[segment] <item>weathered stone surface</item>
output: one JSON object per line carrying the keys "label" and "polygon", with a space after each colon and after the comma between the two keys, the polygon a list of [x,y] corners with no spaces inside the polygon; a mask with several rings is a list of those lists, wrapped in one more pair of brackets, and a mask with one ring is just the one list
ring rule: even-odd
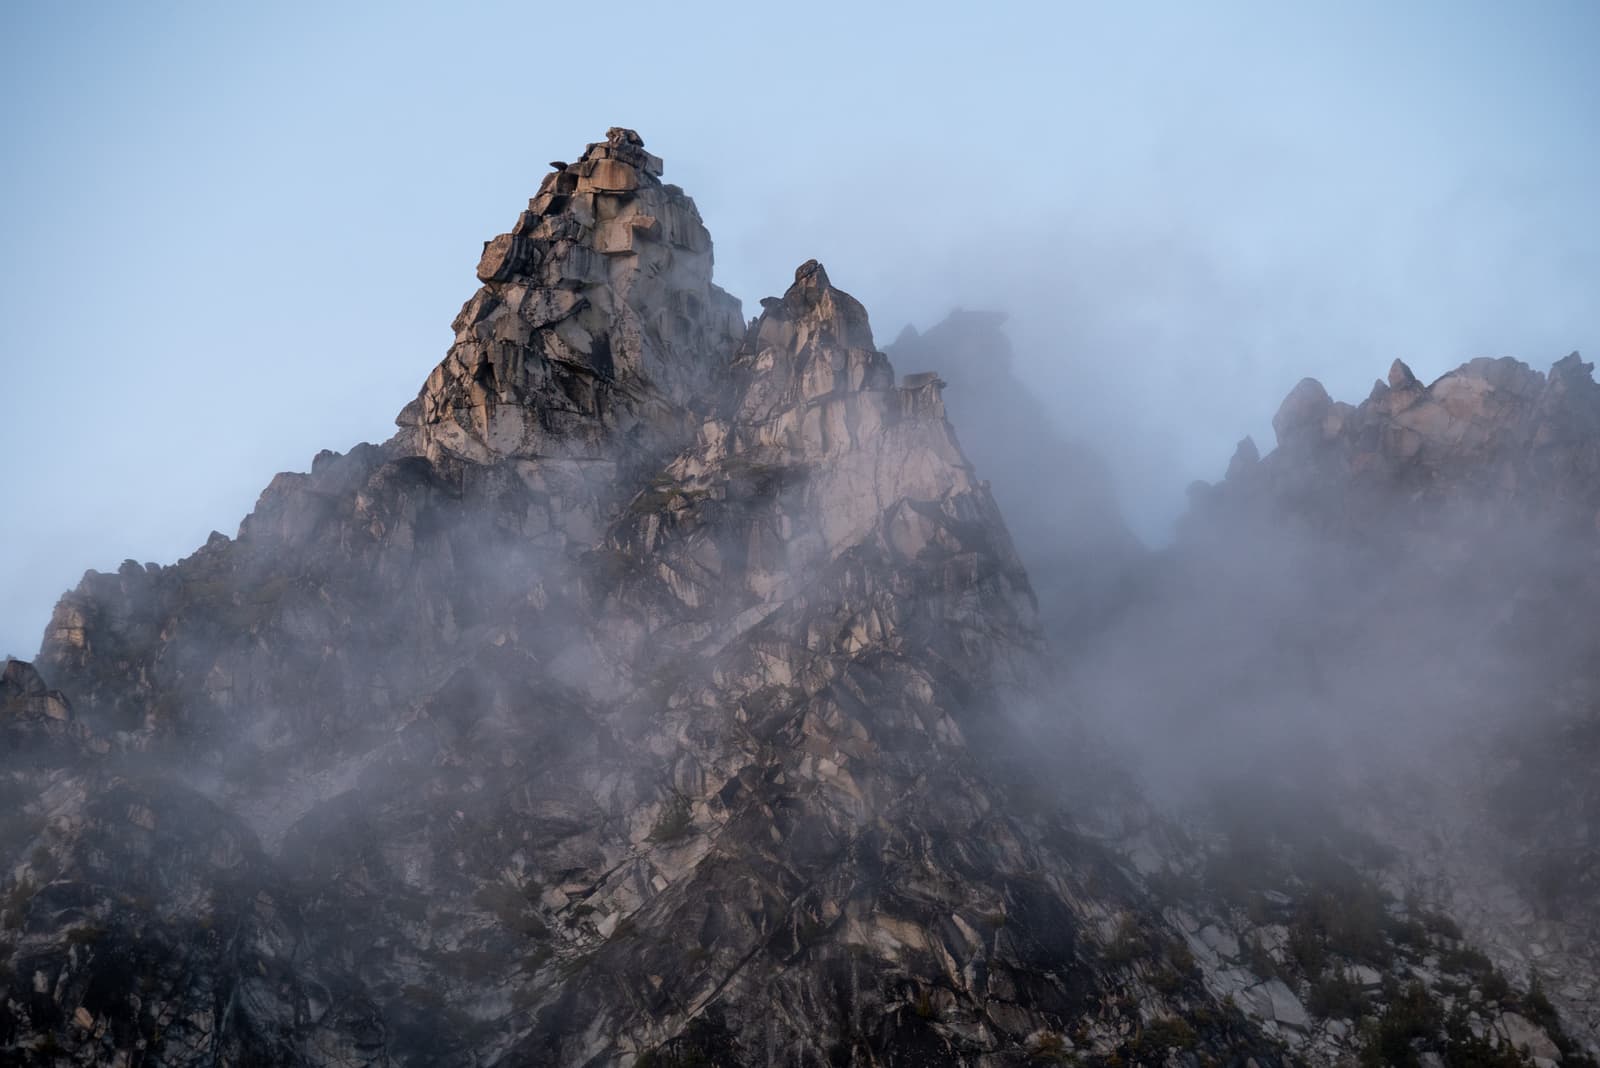
{"label": "weathered stone surface", "polygon": [[[958,446],[935,378],[900,387],[861,306],[811,261],[749,326],[711,279],[711,245],[696,210],[631,131],[619,129],[547,177],[513,231],[490,242],[451,346],[385,444],[319,454],[308,472],[275,477],[233,539],[217,536],[178,565],[89,575],[56,609],[39,663],[70,701],[77,740],[46,760],[0,759],[14,809],[1,888],[9,968],[0,1042],[9,1061],[187,1065],[694,1064],[1012,1065],[1034,1047],[1130,1056],[1143,1013],[1174,1016],[1219,1002],[1187,972],[1173,985],[1137,961],[1101,962],[1122,923],[1158,927],[1158,914],[1109,849],[1080,834],[1058,802],[1073,750],[1047,771],[1015,758],[1015,730],[1068,732],[1045,719],[1048,670],[1030,585],[993,498]],[[1192,1041],[1217,1057],[1275,1065],[1274,1048],[1247,1019],[1215,1017]],[[51,691],[25,667],[6,667],[6,722],[35,719]]]}
{"label": "weathered stone surface", "polygon": [[528,238],[512,234],[501,234],[487,243],[477,271],[478,278],[484,282],[507,281],[515,274],[528,268],[534,251]]}
{"label": "weathered stone surface", "polygon": [[1301,380],[1286,398],[1271,421],[1280,446],[1322,436],[1324,421],[1332,405],[1331,399],[1321,384],[1314,379],[1308,378]]}
{"label": "weathered stone surface", "polygon": [[[0,949],[0,1059],[17,1064],[586,1065],[1012,1066],[1045,1062],[1276,1065],[1349,1063],[1373,1030],[1354,1016],[1477,989],[1468,1034],[1511,1037],[1543,1059],[1560,1037],[1394,874],[1309,817],[1240,831],[1164,815],[1080,729],[1066,686],[1083,662],[1086,621],[1115,607],[1122,583],[1184,573],[1138,549],[1092,452],[1057,436],[1009,372],[998,317],[966,312],[880,352],[864,308],[810,260],[750,324],[711,279],[711,242],[695,208],[633,132],[615,127],[574,164],[557,163],[510,232],[489,242],[448,352],[382,444],[317,454],[309,472],[274,477],[233,539],[217,534],[179,564],[91,572],[53,613],[38,667],[8,661],[0,678]],[[1198,495],[1196,525],[1230,509],[1258,515],[1312,471],[1422,490],[1469,449],[1494,458],[1513,441],[1554,462],[1492,491],[1531,494],[1547,475],[1585,486],[1591,431],[1574,419],[1594,389],[1574,357],[1543,378],[1491,360],[1425,390],[1398,369],[1357,409],[1305,385],[1282,415],[1280,450],[1263,458],[1243,442],[1223,486]],[[1575,924],[1520,917],[1514,942],[1570,1007],[1593,990]],[[1448,1063],[1483,1051],[1440,1029],[1413,1044]],[[1140,647],[1137,679],[1155,675],[1168,646]],[[1043,622],[1025,558],[1050,575]],[[1319,515],[1317,498],[1290,494],[1297,515]],[[1497,928],[1464,909],[1472,937]],[[969,459],[945,411],[972,437]]]}
{"label": "weathered stone surface", "polygon": [[13,751],[45,746],[71,751],[83,747],[95,748],[103,744],[103,740],[92,738],[83,725],[74,721],[70,705],[64,694],[48,687],[32,664],[7,657],[0,675],[0,739]]}
{"label": "weathered stone surface", "polygon": [[659,182],[660,162],[643,151],[638,134],[618,128],[575,163],[550,173],[514,231],[488,243],[477,274],[485,284],[457,316],[455,345],[399,420],[407,447],[435,461],[561,458],[607,459],[608,441],[632,434],[632,447],[659,459],[684,440],[693,425],[680,417],[724,369],[743,327],[738,302],[711,283],[710,240],[691,199]]}
{"label": "weathered stone surface", "polygon": [[1525,1052],[1537,1061],[1552,1063],[1562,1060],[1562,1052],[1543,1029],[1518,1013],[1508,1012],[1500,1016],[1495,1027],[1501,1038],[1514,1050]]}

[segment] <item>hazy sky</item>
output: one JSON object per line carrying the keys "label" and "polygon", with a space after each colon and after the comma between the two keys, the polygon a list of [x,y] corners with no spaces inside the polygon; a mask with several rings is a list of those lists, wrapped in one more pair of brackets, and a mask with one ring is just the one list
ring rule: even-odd
{"label": "hazy sky", "polygon": [[214,527],[231,535],[275,470],[307,468],[316,450],[381,439],[447,346],[483,240],[509,227],[553,159],[571,159],[612,125],[634,126],[698,203],[717,243],[719,281],[753,310],[812,255],[868,306],[882,345],[907,322],[928,326],[953,305],[1009,309],[1020,368],[1063,420],[1105,449],[1138,529],[1159,539],[1191,478],[1219,476],[1236,439],[1248,431],[1266,448],[1277,401],[1308,373],[1354,402],[1398,354],[1426,380],[1475,355],[1517,355],[1542,368],[1574,348],[1600,354],[1600,205],[1595,194],[1600,123],[1600,3],[1303,4],[628,4],[7,4],[0,12],[0,111],[3,135],[0,319],[7,499],[0,521],[0,652],[33,655],[54,600],[88,568],[187,556]]}

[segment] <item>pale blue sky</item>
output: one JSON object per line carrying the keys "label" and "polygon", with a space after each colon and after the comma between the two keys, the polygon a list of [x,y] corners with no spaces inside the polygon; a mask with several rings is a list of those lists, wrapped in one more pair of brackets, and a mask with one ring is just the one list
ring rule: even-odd
{"label": "pale blue sky", "polygon": [[186,556],[214,528],[231,533],[275,470],[306,468],[317,449],[380,439],[449,343],[448,323],[471,290],[479,242],[508,227],[546,169],[617,124],[635,127],[699,204],[717,242],[719,280],[752,309],[813,255],[868,306],[882,345],[908,321],[927,326],[952,305],[1008,308],[1024,371],[1069,425],[1103,444],[1140,530],[1159,538],[1190,478],[1217,476],[1240,434],[1269,445],[1271,411],[1301,375],[1318,375],[1336,395],[1357,401],[1397,354],[1428,379],[1475,355],[1516,355],[1542,367],[1574,348],[1600,353],[1600,206],[1595,195],[1600,116],[1600,3],[1496,4],[629,4],[7,4],[0,13],[1,212],[0,359],[4,359],[6,506],[0,513],[0,652],[34,653],[54,599],[87,568]]}

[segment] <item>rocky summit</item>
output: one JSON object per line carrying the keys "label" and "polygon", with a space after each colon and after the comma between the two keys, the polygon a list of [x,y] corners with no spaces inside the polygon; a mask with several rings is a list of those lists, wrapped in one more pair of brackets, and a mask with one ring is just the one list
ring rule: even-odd
{"label": "rocky summit", "polygon": [[[1005,1066],[1009,1065],[1586,1064],[1596,1041],[1595,791],[1590,598],[1600,411],[1586,365],[1564,360],[1549,376],[1481,360],[1425,389],[1401,367],[1358,409],[1304,383],[1279,412],[1276,451],[1242,450],[1219,487],[1200,487],[1177,545],[1149,554],[1126,532],[1104,467],[1023,401],[996,317],[968,312],[880,351],[865,309],[812,260],[751,320],[712,280],[712,242],[695,206],[633,131],[618,128],[549,174],[510,230],[487,242],[450,348],[383,444],[317,454],[308,473],[277,475],[233,538],[218,533],[184,561],[91,573],[56,607],[35,664],[8,661],[1,676],[0,1060],[20,1065]],[[1284,783],[1256,768],[1297,766],[1257,736],[1349,707],[1325,752],[1370,752],[1394,721],[1405,736],[1354,773]],[[1131,728],[1198,740],[1186,763],[1221,770],[1189,785],[1123,751]],[[1419,646],[1393,621],[1405,604],[1458,605],[1458,626]],[[1449,716],[1389,716],[1419,703]]]}

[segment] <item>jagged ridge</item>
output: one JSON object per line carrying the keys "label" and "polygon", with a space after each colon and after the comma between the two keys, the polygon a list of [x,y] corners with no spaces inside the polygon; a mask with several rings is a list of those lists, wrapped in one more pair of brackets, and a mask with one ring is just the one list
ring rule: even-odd
{"label": "jagged ridge", "polygon": [[[1048,781],[995,786],[993,738],[1044,677],[1032,593],[996,507],[956,445],[931,375],[899,387],[860,307],[811,262],[741,335],[732,303],[710,284],[710,245],[694,211],[632,132],[619,129],[549,178],[514,230],[486,245],[478,292],[456,320],[457,340],[385,445],[319,455],[310,474],[278,476],[233,540],[220,535],[179,565],[91,576],[56,609],[40,662],[99,749],[9,773],[22,810],[6,915],[15,963],[4,1039],[12,1056],[47,1064],[59,1047],[88,1060],[332,1064],[693,1062],[771,1064],[781,1054],[863,1064],[1008,1063],[1039,1050],[1126,1047],[1141,1015],[1172,1016],[1215,1001],[1178,960],[1160,976],[1094,965],[1102,946],[1130,924],[1156,924],[1115,860],[1052,814],[1013,807],[1012,789],[1049,796]],[[1194,1040],[1210,1050],[1270,1053],[1254,1027],[1235,1013],[1215,1018]]]}

